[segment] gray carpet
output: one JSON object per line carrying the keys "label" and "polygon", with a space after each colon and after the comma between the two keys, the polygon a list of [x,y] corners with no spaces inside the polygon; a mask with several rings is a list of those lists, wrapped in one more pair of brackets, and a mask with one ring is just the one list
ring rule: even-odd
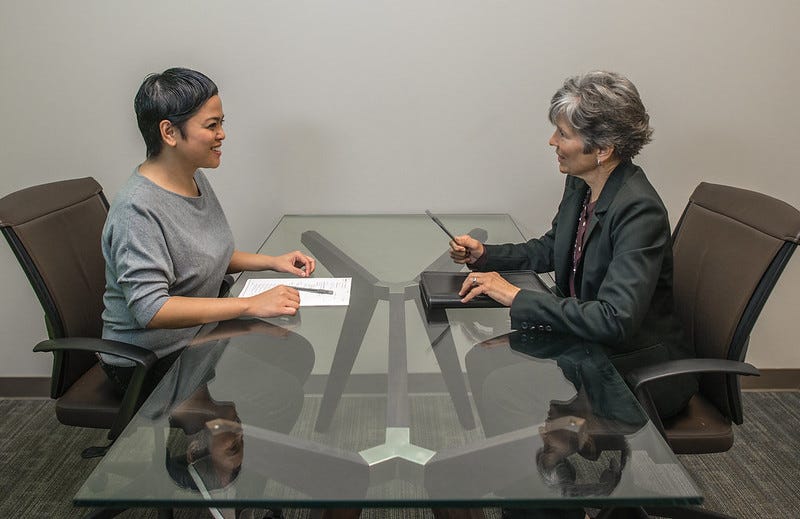
{"label": "gray carpet", "polygon": [[[750,392],[744,394],[745,423],[736,429],[736,443],[728,453],[697,456],[682,456],[681,460],[703,490],[706,500],[705,507],[741,518],[777,518],[800,517],[800,410],[800,392]],[[98,461],[81,459],[79,453],[85,446],[104,444],[104,432],[63,426],[55,420],[52,401],[0,399],[0,459],[3,463],[0,478],[0,517],[82,517],[86,510],[72,508],[71,500],[85,478]],[[378,509],[364,511],[363,518],[433,518],[430,510]],[[118,516],[122,518],[156,518],[155,511],[132,510]],[[205,510],[188,510],[176,513],[176,519],[211,517]],[[310,514],[305,510],[284,511],[287,518],[304,519]],[[489,519],[499,517],[498,510],[492,509],[486,511]],[[60,478],[56,474],[68,475]]]}

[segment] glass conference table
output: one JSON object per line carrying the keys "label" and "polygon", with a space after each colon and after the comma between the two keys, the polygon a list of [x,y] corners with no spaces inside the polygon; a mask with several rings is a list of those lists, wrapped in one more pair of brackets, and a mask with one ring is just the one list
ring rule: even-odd
{"label": "glass conference table", "polygon": [[[73,498],[76,506],[134,507],[309,508],[339,510],[347,508],[430,507],[436,509],[503,507],[582,507],[603,508],[700,504],[701,494],[600,349],[573,337],[538,331],[511,331],[508,308],[460,308],[429,315],[419,299],[418,275],[425,270],[460,271],[447,256],[447,236],[424,215],[377,215],[369,216],[284,216],[259,251],[273,255],[299,249],[317,258],[315,277],[352,277],[349,306],[304,307],[292,318],[230,321],[204,327]],[[494,243],[523,241],[521,233],[509,215],[445,215],[440,218],[451,231]],[[247,278],[281,277],[270,272],[244,274],[231,292],[237,296]]]}

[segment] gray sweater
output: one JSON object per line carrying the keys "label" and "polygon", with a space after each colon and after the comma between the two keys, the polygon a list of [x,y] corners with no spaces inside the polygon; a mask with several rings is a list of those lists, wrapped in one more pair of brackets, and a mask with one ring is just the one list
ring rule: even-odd
{"label": "gray sweater", "polygon": [[[106,264],[106,287],[104,296],[103,337],[142,346],[152,350],[160,358],[184,346],[194,337],[200,326],[180,329],[145,329],[149,322],[171,296],[216,297],[234,251],[233,235],[217,198],[204,174],[198,169],[194,177],[200,193],[199,197],[187,197],[165,190],[139,174],[137,168],[115,198],[111,205],[102,236],[102,249]],[[104,362],[117,365],[132,365],[127,360],[103,354]]]}

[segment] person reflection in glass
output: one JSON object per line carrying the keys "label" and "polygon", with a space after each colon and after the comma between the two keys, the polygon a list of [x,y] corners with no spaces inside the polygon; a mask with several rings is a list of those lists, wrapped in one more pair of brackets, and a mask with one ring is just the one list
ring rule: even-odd
{"label": "person reflection in glass", "polygon": [[[579,378],[569,380],[576,386],[577,394],[570,400],[565,402],[551,401],[545,423],[539,430],[543,445],[536,453],[537,469],[548,486],[565,496],[602,496],[611,494],[619,482],[624,468],[630,456],[630,448],[626,437],[642,428],[646,422],[644,416],[637,412],[635,406],[618,406],[604,400],[613,396],[616,379],[606,370],[613,369],[609,363],[599,364],[589,363],[580,367]],[[596,472],[581,473],[581,466],[602,467]],[[569,362],[574,351],[559,359],[559,365]],[[582,463],[581,459],[589,461],[590,465]]]}
{"label": "person reflection in glass", "polygon": [[[207,386],[203,385],[173,410],[169,417],[170,433],[167,441],[166,468],[171,478],[178,486],[205,494],[234,493],[233,485],[240,473],[244,457],[244,441],[243,428],[234,403],[217,401],[211,397]],[[225,518],[249,519],[257,517],[265,519],[282,517],[281,509],[216,509]]]}
{"label": "person reflection in glass", "polygon": [[[591,345],[576,337],[558,334],[526,334],[515,332],[505,336],[490,339],[475,346],[465,358],[470,383],[486,436],[491,437],[541,424],[538,429],[542,445],[533,455],[541,482],[558,495],[575,497],[608,495],[616,488],[631,451],[625,437],[643,428],[647,420],[633,401],[624,383],[607,357]],[[505,518],[585,518],[583,509],[509,509],[502,510]],[[524,477],[498,492],[507,495],[527,495],[530,480]],[[544,399],[539,387],[544,383],[553,388]],[[553,369],[552,361],[556,362],[559,369]]]}
{"label": "person reflection in glass", "polygon": [[218,402],[211,397],[207,385],[199,388],[186,400],[174,409],[169,418],[171,429],[167,444],[166,468],[171,477],[179,486],[203,492],[227,488],[237,477],[241,468],[244,452],[242,427],[234,402]]}
{"label": "person reflection in glass", "polygon": [[[222,322],[195,339],[183,352],[139,413],[156,424],[168,423],[170,428],[166,449],[166,470],[179,487],[201,492],[235,492],[235,482],[241,470],[245,449],[241,419],[250,425],[278,432],[287,432],[294,426],[302,408],[304,397],[303,385],[313,368],[315,357],[313,348],[305,338],[283,326],[278,326],[259,320],[233,320]],[[218,371],[234,369],[243,361],[257,364],[256,371],[262,376],[237,380],[231,387],[229,377],[216,376]],[[248,509],[236,517],[281,517],[280,509]],[[226,517],[236,511],[223,510]],[[233,402],[226,399],[237,399],[239,408]]]}

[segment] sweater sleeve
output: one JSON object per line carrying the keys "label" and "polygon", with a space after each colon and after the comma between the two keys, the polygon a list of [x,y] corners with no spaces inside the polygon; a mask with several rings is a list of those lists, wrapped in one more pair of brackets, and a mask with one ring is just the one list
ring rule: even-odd
{"label": "sweater sleeve", "polygon": [[131,314],[141,328],[145,328],[169,298],[169,288],[175,279],[171,257],[161,226],[152,214],[132,204],[123,211],[117,213],[108,237],[109,266],[120,289]]}

